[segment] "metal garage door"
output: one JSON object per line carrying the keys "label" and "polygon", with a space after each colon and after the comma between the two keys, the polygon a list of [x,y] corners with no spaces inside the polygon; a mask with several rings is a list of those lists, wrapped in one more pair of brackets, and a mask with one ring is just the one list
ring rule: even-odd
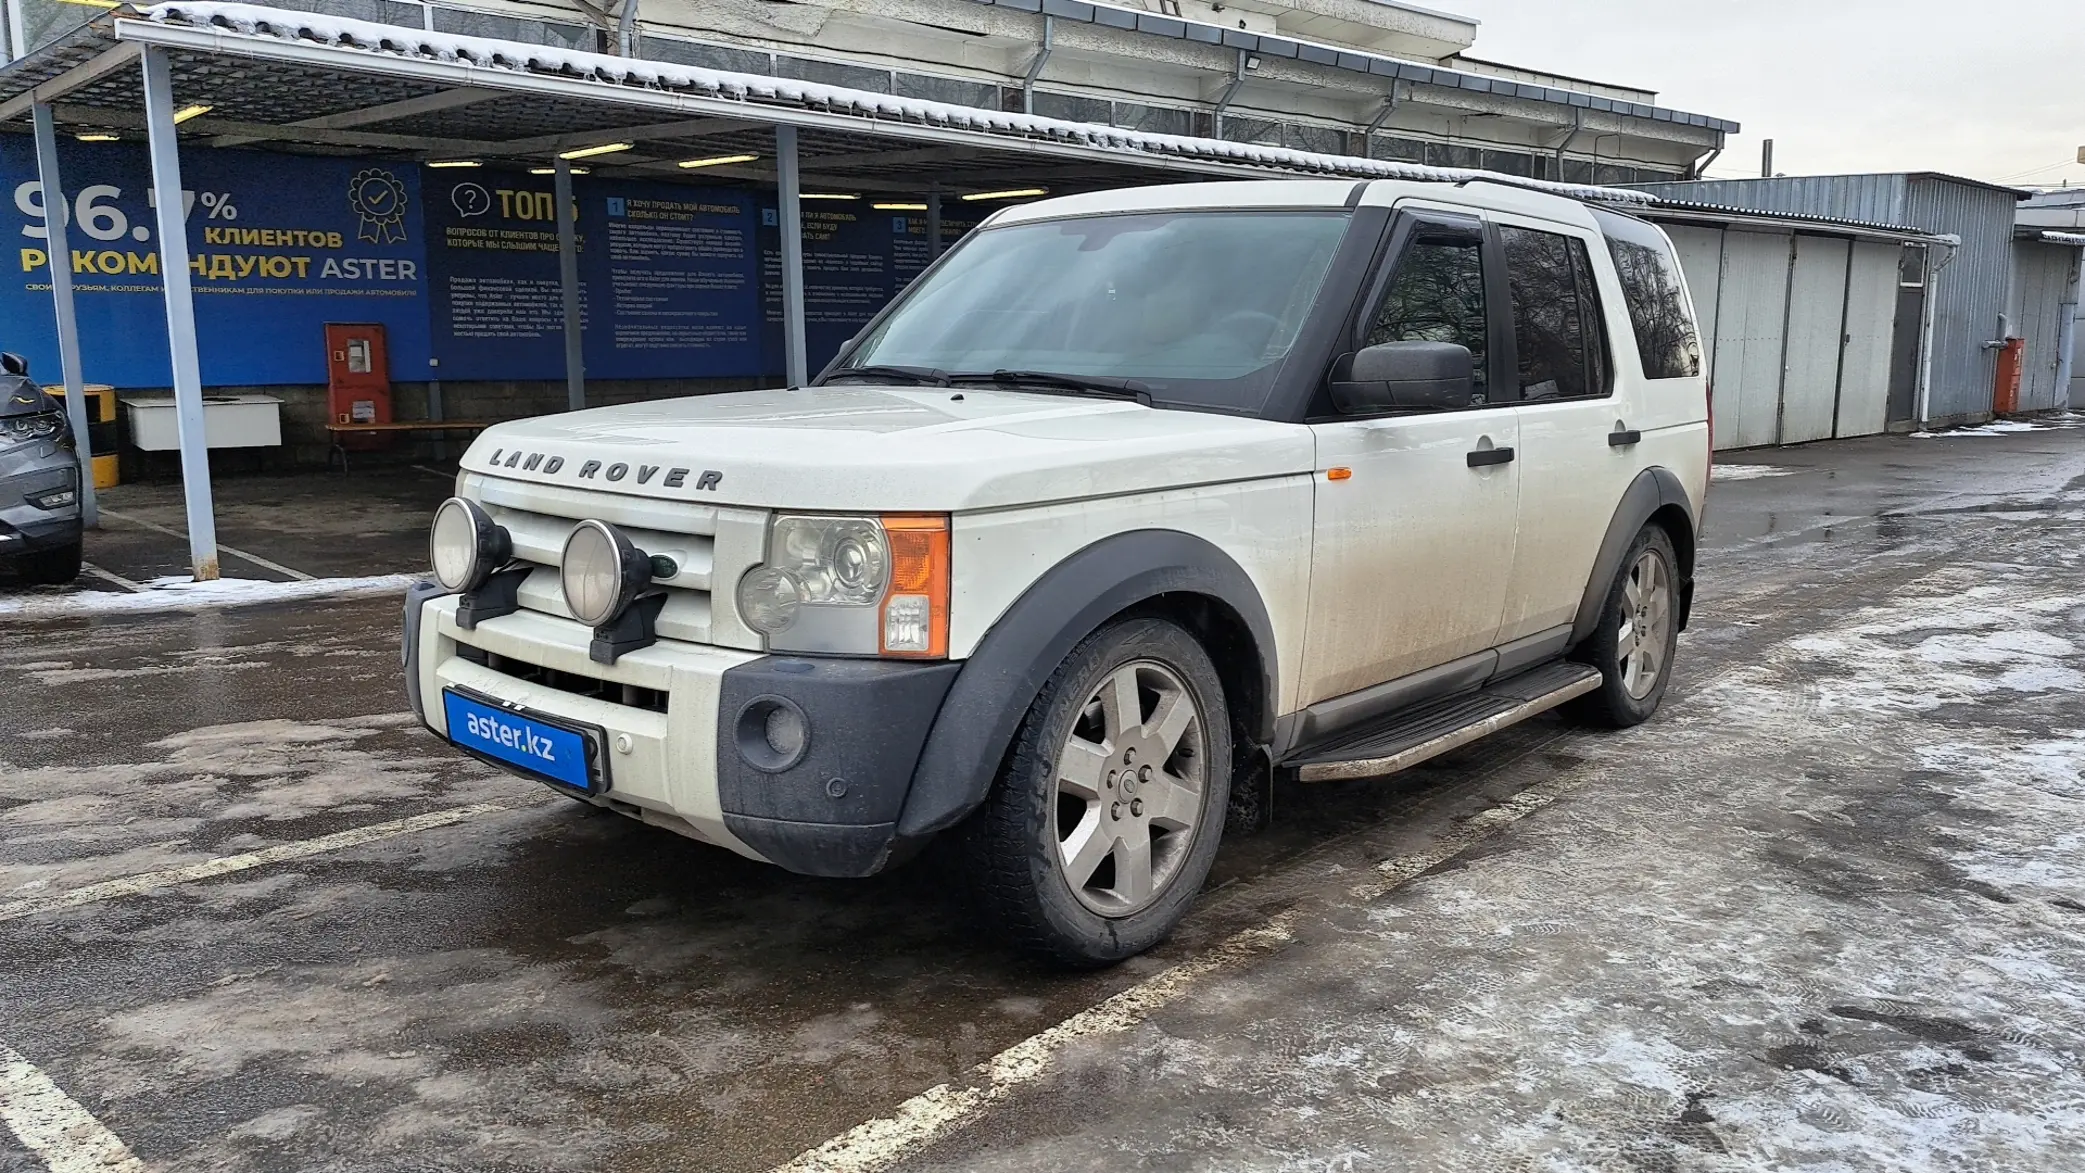
{"label": "metal garage door", "polygon": [[1830,438],[1833,433],[1838,387],[1849,250],[1849,240],[1800,234],[1795,237],[1794,263],[1790,274],[1780,424],[1775,442],[1786,444]]}
{"label": "metal garage door", "polygon": [[2060,312],[2069,308],[2063,304],[2079,252],[2075,248],[2023,241],[2014,246],[2012,333],[2024,339],[2023,365],[2018,410],[2025,412],[2049,410],[2066,404],[2055,383],[2061,356],[2059,352]]}
{"label": "metal garage door", "polygon": [[1706,370],[1713,371],[1714,346],[1720,288],[1724,231],[1720,229],[1681,225],[1663,225],[1672,242],[1688,286],[1696,316]]}
{"label": "metal garage door", "polygon": [[1847,288],[1842,359],[1835,435],[1845,437],[1880,433],[1886,430],[1891,354],[1901,245],[1858,240],[1852,246]]}
{"label": "metal garage door", "polygon": [[1725,233],[1712,380],[1716,391],[1714,409],[1717,448],[1765,446],[1776,442],[1792,235],[1731,230]]}

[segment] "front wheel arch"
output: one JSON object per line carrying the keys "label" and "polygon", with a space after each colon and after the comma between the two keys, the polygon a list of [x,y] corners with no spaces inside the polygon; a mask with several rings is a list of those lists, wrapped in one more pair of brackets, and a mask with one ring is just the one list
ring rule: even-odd
{"label": "front wheel arch", "polygon": [[1045,684],[1082,640],[1115,619],[1134,612],[1165,617],[1194,633],[1215,662],[1226,691],[1233,725],[1251,740],[1263,743],[1271,734],[1276,687],[1274,635],[1266,606],[1250,576],[1227,554],[1204,538],[1172,530],[1142,530],[1113,535],[1076,551],[1038,578],[997,620],[957,676],[927,737],[896,832],[901,839],[918,839],[955,825],[982,805],[1024,715]]}

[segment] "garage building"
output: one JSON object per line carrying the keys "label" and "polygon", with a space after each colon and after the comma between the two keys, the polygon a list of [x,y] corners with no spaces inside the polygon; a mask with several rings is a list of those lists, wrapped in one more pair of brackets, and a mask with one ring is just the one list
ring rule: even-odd
{"label": "garage building", "polygon": [[[1922,270],[1905,270],[1902,286],[1922,290],[1926,324],[1916,381],[1898,401],[1887,422],[1891,428],[1930,427],[1979,422],[1992,418],[1997,362],[2010,322],[2015,212],[2026,191],[1933,172],[1915,172],[1647,184],[1641,188],[1663,198],[1784,214],[1897,225],[1959,241],[1958,247],[1935,251]],[[1747,431],[1747,443],[1777,443],[1763,437],[1756,425]]]}
{"label": "garage building", "polygon": [[2055,190],[2038,193],[2018,207],[2015,246],[2015,277],[2011,313],[2016,332],[2024,341],[2021,399],[2023,410],[2085,407],[2085,330],[2079,330],[2081,260],[2085,260],[2085,190]]}
{"label": "garage building", "polygon": [[1724,450],[1874,434],[1912,419],[1925,333],[1924,274],[1952,249],[1945,239],[1904,227],[1759,212],[1668,199],[1633,212],[1659,223],[1673,240],[1695,302],[1712,389],[1716,447]]}

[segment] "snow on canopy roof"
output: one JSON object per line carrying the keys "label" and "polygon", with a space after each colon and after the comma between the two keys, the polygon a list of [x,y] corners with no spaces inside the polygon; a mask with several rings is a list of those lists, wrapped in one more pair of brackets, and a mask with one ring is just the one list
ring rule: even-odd
{"label": "snow on canopy roof", "polygon": [[1440,168],[1196,137],[1159,134],[950,104],[803,81],[406,27],[241,3],[174,0],[138,10],[153,22],[214,29],[219,36],[311,43],[386,57],[404,57],[466,64],[475,68],[585,79],[607,86],[683,92],[748,104],[799,107],[878,121],[895,121],[963,130],[1010,140],[1044,140],[1118,153],[1236,164],[1293,173],[1448,183],[1489,181],[1581,199],[1640,204],[1654,202],[1649,194],[1621,189],[1532,179],[1473,169]]}
{"label": "snow on canopy roof", "polygon": [[2045,230],[2040,233],[2039,237],[2042,242],[2067,246],[2085,247],[2085,233],[2081,233]]}

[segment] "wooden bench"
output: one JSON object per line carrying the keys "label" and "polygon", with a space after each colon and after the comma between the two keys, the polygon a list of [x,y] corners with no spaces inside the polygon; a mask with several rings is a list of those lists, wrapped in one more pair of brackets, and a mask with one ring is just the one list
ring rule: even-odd
{"label": "wooden bench", "polygon": [[479,432],[499,421],[477,420],[419,420],[408,421],[348,423],[330,422],[325,427],[333,441],[328,456],[329,469],[337,457],[344,476],[348,470],[348,451],[341,442],[344,436],[362,434],[441,432],[454,431]]}

